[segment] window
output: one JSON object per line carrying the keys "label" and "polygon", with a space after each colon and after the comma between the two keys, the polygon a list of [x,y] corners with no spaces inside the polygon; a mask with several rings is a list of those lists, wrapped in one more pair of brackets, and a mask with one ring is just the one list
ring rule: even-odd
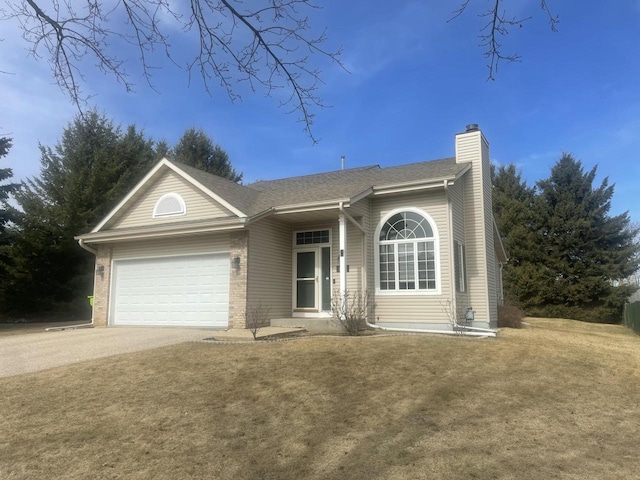
{"label": "window", "polygon": [[156,202],[153,213],[153,218],[160,217],[178,215],[186,215],[186,206],[184,201],[181,196],[175,193],[169,193],[164,195]]}
{"label": "window", "polygon": [[425,215],[414,210],[407,210],[392,214],[382,225],[378,238],[378,286],[380,291],[395,292],[434,292],[438,290],[437,271],[436,244],[437,239],[432,225]]}
{"label": "window", "polygon": [[329,230],[320,230],[316,231],[296,232],[296,245],[303,245],[318,244],[329,243]]}
{"label": "window", "polygon": [[461,293],[466,292],[466,257],[465,246],[457,241],[454,241],[454,259],[455,279],[455,283],[456,291]]}

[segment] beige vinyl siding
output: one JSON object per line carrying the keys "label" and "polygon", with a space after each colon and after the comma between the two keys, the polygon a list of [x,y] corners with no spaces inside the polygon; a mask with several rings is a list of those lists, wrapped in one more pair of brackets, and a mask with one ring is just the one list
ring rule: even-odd
{"label": "beige vinyl siding", "polygon": [[175,237],[170,239],[141,240],[114,244],[112,256],[113,260],[147,258],[210,253],[224,253],[229,251],[230,247],[230,237],[228,233],[221,234],[206,234],[194,236]]}
{"label": "beige vinyl siding", "polygon": [[[437,279],[440,293],[416,294],[386,294],[376,291],[375,300],[375,316],[377,322],[386,323],[449,323],[441,303],[451,298],[452,271],[449,264],[451,239],[448,229],[448,204],[442,188],[431,191],[393,196],[382,196],[373,199],[371,209],[371,236],[374,249],[377,249],[376,230],[381,221],[387,217],[390,212],[411,207],[420,209],[429,215],[435,224],[438,236],[437,261],[439,272]],[[374,279],[373,288],[377,286],[377,279]]]}
{"label": "beige vinyl siding", "polygon": [[494,259],[493,233],[490,171],[488,145],[480,131],[460,135],[456,136],[456,157],[458,162],[473,162],[472,169],[467,174],[464,191],[465,208],[464,210],[465,224],[468,281],[469,287],[469,301],[475,312],[475,321],[480,322],[494,323],[497,319],[497,314],[495,296],[496,289]]}
{"label": "beige vinyl siding", "polygon": [[[149,225],[229,217],[233,215],[231,212],[179,175],[172,171],[167,171],[120,216],[107,228],[116,229],[145,226]],[[157,201],[166,193],[176,193],[182,197],[186,205],[186,215],[169,216],[153,218],[153,212]]]}
{"label": "beige vinyl siding", "polygon": [[293,232],[290,224],[270,219],[266,219],[249,226],[248,256],[248,271],[247,302],[250,307],[261,305],[269,309],[269,318],[280,318],[290,316],[292,311],[292,256]]}
{"label": "beige vinyl siding", "polygon": [[485,247],[487,267],[487,274],[489,311],[488,316],[491,327],[497,327],[498,284],[496,272],[497,262],[494,242],[493,227],[492,185],[489,158],[489,146],[483,136],[481,145],[482,153],[483,202],[484,212],[484,231],[486,242]]}
{"label": "beige vinyl siding", "polygon": [[[449,195],[451,208],[453,236],[453,240],[465,245],[465,250],[467,249],[466,244],[464,208],[464,186],[467,178],[467,174],[455,182],[455,184],[449,187]],[[462,319],[467,308],[471,306],[469,298],[469,286],[467,283],[465,292],[455,292],[456,302],[456,310],[458,320]],[[455,289],[455,279],[453,279],[451,288]],[[466,272],[466,278],[468,283],[468,272]],[[453,255],[450,260],[453,261]],[[455,276],[455,269],[453,273]]]}
{"label": "beige vinyl siding", "polygon": [[[364,292],[367,287],[365,262],[364,255],[364,234],[357,226],[347,219],[347,264],[349,268],[347,275],[347,291],[360,294]],[[367,229],[369,222],[368,218],[369,214],[368,201],[362,201],[345,210],[346,212],[358,222],[358,223]]]}

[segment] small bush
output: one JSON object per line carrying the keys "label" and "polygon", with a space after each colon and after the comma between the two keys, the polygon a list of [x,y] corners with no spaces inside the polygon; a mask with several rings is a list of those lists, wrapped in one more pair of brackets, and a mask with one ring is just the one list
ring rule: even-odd
{"label": "small bush", "polygon": [[341,296],[338,292],[334,293],[332,304],[332,312],[334,321],[343,328],[346,334],[351,336],[355,336],[359,335],[361,330],[366,328],[366,320],[373,316],[374,306],[368,292],[354,291],[356,292],[347,291],[344,295],[344,300],[341,302]]}
{"label": "small bush", "polygon": [[519,307],[511,305],[502,305],[498,307],[498,327],[503,328],[522,328],[522,321],[524,317],[524,313]]}
{"label": "small bush", "polygon": [[270,308],[260,304],[249,307],[245,313],[246,328],[250,330],[253,336],[254,340],[257,340],[257,334],[262,327],[268,327],[270,324]]}

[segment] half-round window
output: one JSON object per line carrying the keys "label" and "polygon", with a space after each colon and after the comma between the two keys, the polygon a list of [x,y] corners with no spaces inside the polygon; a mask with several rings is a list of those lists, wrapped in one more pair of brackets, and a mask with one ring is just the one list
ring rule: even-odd
{"label": "half-round window", "polygon": [[156,202],[153,213],[153,217],[159,217],[183,215],[186,215],[186,206],[184,201],[181,196],[175,193],[169,193],[164,195]]}
{"label": "half-round window", "polygon": [[393,213],[381,223],[378,239],[378,266],[377,285],[380,292],[434,292],[438,290],[437,235],[434,228],[426,215],[415,210],[406,210]]}

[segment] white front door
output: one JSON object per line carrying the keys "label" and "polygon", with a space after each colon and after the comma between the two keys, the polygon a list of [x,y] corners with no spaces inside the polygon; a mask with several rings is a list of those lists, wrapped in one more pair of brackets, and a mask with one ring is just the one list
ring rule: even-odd
{"label": "white front door", "polygon": [[309,247],[311,248],[297,249],[294,253],[294,310],[301,312],[331,312],[331,268],[330,247]]}

